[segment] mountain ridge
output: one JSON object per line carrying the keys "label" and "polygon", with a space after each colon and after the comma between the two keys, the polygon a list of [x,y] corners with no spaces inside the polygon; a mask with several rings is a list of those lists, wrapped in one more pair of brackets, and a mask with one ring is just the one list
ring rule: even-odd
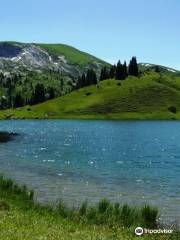
{"label": "mountain ridge", "polygon": [[0,42],[0,109],[10,108],[33,103],[34,105],[34,96],[38,96],[38,90],[45,96],[40,100],[43,101],[66,94],[74,89],[77,84],[79,78],[82,74],[86,74],[89,69],[93,69],[98,79],[100,75],[101,69],[105,66],[110,66],[109,64],[91,55],[70,46],[62,44],[46,44],[26,43],[14,42],[10,41],[4,42]]}
{"label": "mountain ridge", "polygon": [[[47,70],[60,71],[65,74],[69,74],[77,76],[81,74],[89,68],[92,68],[100,74],[100,70],[103,65],[111,65],[93,56],[70,46],[63,44],[50,44],[28,43],[13,42],[7,41],[8,42],[4,42],[0,42],[0,70],[3,70],[11,72],[15,69],[15,71],[22,71],[21,68],[24,68],[31,71],[43,70]],[[78,56],[77,61],[75,61],[75,56]],[[81,57],[81,61],[79,60]]]}
{"label": "mountain ridge", "polygon": [[[84,72],[89,68],[93,68],[99,74],[101,69],[103,65],[110,66],[111,64],[92,55],[69,45],[60,43],[23,43],[15,41],[0,41],[0,70],[7,70],[11,71],[15,66],[15,70],[18,71],[18,68],[23,67],[30,70],[39,70],[50,69],[54,71],[60,70],[66,74],[69,73],[75,74],[75,76],[80,75]],[[140,69],[144,71],[150,70],[154,70],[157,66],[163,71],[171,73],[180,74],[180,71],[171,67],[163,66],[159,64],[148,63],[139,63]],[[7,47],[9,47],[12,52],[14,52],[13,48],[17,48],[17,55],[9,57],[7,56],[2,56],[1,52],[4,51],[4,52],[8,51]]]}

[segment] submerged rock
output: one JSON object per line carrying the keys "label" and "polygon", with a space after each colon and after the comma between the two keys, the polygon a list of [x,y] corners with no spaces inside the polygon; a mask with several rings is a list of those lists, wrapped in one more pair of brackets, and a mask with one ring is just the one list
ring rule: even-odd
{"label": "submerged rock", "polygon": [[12,133],[4,132],[0,132],[0,143],[4,143],[14,139],[14,137],[18,135],[17,133]]}

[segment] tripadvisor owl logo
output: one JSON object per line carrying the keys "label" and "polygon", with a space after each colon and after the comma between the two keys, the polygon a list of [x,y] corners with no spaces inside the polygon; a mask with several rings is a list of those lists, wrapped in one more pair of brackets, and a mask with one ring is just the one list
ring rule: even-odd
{"label": "tripadvisor owl logo", "polygon": [[135,229],[135,233],[138,237],[139,236],[143,235],[143,228],[142,227],[138,227]]}

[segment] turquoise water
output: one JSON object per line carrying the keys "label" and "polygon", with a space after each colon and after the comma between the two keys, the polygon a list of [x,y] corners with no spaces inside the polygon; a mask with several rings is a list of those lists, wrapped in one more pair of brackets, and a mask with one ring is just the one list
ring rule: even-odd
{"label": "turquoise water", "polygon": [[163,220],[179,220],[180,216],[180,122],[168,121],[96,121],[62,120],[11,120],[11,121],[0,121],[0,131],[12,131],[21,134],[13,141],[0,145],[0,171],[15,179],[20,183],[24,183],[35,190],[37,200],[43,202],[55,202],[61,198],[70,204],[76,205],[85,200],[94,203],[100,199],[106,197],[114,201],[118,201],[121,203],[127,202],[134,205],[139,205],[147,203],[157,206],[161,209],[161,216]]}

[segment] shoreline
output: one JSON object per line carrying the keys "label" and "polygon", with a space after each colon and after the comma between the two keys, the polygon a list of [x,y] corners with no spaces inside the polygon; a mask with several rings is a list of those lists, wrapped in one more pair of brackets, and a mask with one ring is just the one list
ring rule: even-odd
{"label": "shoreline", "polygon": [[103,117],[91,117],[87,116],[83,117],[53,117],[49,118],[37,117],[31,117],[23,118],[25,117],[13,118],[1,118],[1,115],[0,117],[0,121],[10,121],[17,120],[21,121],[26,120],[31,120],[36,121],[40,120],[44,121],[51,120],[59,120],[76,121],[80,120],[85,121],[114,121],[121,122],[119,121],[126,122],[140,122],[157,121],[161,122],[163,121],[176,122],[180,121],[180,115],[179,118],[114,118],[106,117],[108,118],[101,116]]}
{"label": "shoreline", "polygon": [[[33,198],[34,192],[27,189],[26,186],[20,186],[10,179],[7,179],[0,176],[0,213],[2,214],[3,218],[0,223],[1,230],[0,237],[3,239],[12,239],[11,237],[9,238],[9,232],[13,232],[14,239],[22,240],[26,239],[30,240],[39,239],[43,236],[47,239],[65,240],[72,239],[78,240],[81,239],[90,239],[95,240],[100,239],[104,240],[113,239],[117,239],[122,240],[127,238],[133,240],[137,239],[134,233],[135,228],[138,226],[148,229],[173,229],[158,224],[157,222],[158,210],[148,205],[139,208],[131,207],[127,205],[120,206],[118,203],[113,204],[106,199],[101,200],[95,207],[91,207],[85,202],[77,208],[68,208],[62,200],[57,203],[56,207],[48,205],[42,205],[34,202]],[[153,236],[153,239],[170,240],[179,239],[180,235],[179,230],[174,228],[172,234],[157,234]],[[140,238],[147,240],[152,239],[151,234],[145,234]]]}
{"label": "shoreline", "polygon": [[[163,218],[163,215],[161,215],[161,210],[158,206],[154,205],[152,205],[148,202],[139,204],[135,204],[131,203],[115,201],[110,200],[108,197],[103,198],[103,196],[97,199],[97,201],[92,203],[90,200],[86,200],[78,202],[79,203],[74,204],[75,201],[68,202],[67,198],[60,197],[54,201],[44,201],[37,198],[38,190],[34,191],[34,187],[32,186],[30,187],[27,183],[20,181],[15,182],[17,181],[13,178],[14,177],[9,175],[0,174],[0,179],[2,175],[3,176],[5,180],[10,180],[13,184],[17,185],[21,188],[25,188],[28,192],[32,192],[33,193],[33,203],[41,206],[45,206],[49,207],[50,206],[54,208],[57,204],[60,201],[67,210],[68,211],[76,210],[77,209],[85,204],[87,204],[89,209],[90,208],[96,208],[98,205],[102,200],[106,200],[110,205],[114,205],[118,204],[122,209],[125,205],[126,206],[133,211],[135,210],[139,211],[146,206],[147,206],[158,211],[156,222],[158,227],[167,228],[171,228],[171,227],[180,229],[180,224],[179,219],[175,218]],[[31,190],[27,189],[32,189],[32,191]]]}

